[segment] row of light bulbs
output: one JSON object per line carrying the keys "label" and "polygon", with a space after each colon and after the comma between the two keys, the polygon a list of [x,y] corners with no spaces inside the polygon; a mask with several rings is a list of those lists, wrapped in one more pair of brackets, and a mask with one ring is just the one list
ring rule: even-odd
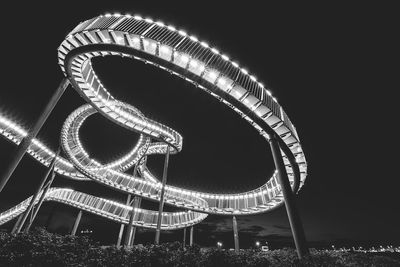
{"label": "row of light bulbs", "polygon": [[[219,50],[214,47],[211,47],[208,43],[203,41],[199,41],[197,37],[192,35],[188,35],[185,31],[181,30],[177,30],[174,26],[170,25],[167,25],[160,21],[154,21],[150,18],[142,18],[142,17],[138,15],[134,15],[134,16],[128,14],[124,15],[119,14],[121,13],[116,13],[112,14],[108,13],[104,17],[109,17],[113,16],[118,17],[123,16],[129,18],[133,18],[137,20],[143,20],[148,23],[154,23],[158,26],[161,27],[165,27],[169,30],[173,32],[178,32],[181,36],[186,37],[187,37],[194,42],[197,42],[205,48],[207,48],[211,50],[214,54],[219,55],[220,55],[222,59],[226,61],[231,63],[234,67],[240,69],[240,70],[243,74],[248,75],[251,80],[255,82],[270,96],[272,96],[271,92],[267,89],[265,87],[263,83],[257,81],[257,79],[254,75],[250,75],[247,69],[239,67],[238,63],[234,61],[231,61],[229,57],[225,54],[221,54]],[[277,100],[274,96],[273,99],[276,103],[278,101]]]}

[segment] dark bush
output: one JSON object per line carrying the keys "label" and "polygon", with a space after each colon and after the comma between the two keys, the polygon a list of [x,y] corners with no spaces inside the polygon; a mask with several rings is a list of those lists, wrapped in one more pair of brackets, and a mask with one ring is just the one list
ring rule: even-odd
{"label": "dark bush", "polygon": [[63,236],[49,233],[42,229],[36,229],[28,234],[19,234],[15,236],[0,231],[0,266],[131,266],[174,266],[179,267],[188,266],[192,267],[201,266],[330,266],[400,266],[400,257],[386,254],[370,254],[346,252],[323,251],[311,250],[311,256],[298,260],[296,253],[293,249],[283,249],[266,252],[251,250],[242,250],[238,253],[231,251],[212,249],[201,249],[197,246],[183,248],[181,243],[177,242],[144,246],[138,245],[128,250],[114,246],[104,247],[85,237]]}

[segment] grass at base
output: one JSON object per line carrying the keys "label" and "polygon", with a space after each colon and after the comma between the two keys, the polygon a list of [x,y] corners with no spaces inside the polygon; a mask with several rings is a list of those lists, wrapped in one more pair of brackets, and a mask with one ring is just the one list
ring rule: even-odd
{"label": "grass at base", "polygon": [[13,236],[7,233],[0,233],[0,266],[123,266],[233,266],[400,266],[400,258],[399,253],[365,253],[343,252],[310,250],[310,255],[303,260],[298,259],[294,249],[282,249],[265,252],[253,250],[242,250],[238,253],[215,249],[201,249],[197,246],[183,248],[180,242],[167,243],[159,245],[135,246],[131,249],[118,248],[114,246],[108,247],[103,247],[89,239],[84,237],[65,236],[49,233],[42,229],[36,229],[28,234],[20,234]]}

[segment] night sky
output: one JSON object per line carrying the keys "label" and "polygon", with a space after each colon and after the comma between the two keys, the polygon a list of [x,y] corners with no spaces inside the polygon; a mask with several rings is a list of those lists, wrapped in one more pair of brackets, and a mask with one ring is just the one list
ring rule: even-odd
{"label": "night sky", "polygon": [[[2,8],[0,111],[26,126],[30,127],[63,77],[57,62],[57,48],[66,34],[81,21],[110,12],[138,14],[181,28],[216,47],[246,68],[269,87],[296,126],[308,161],[308,175],[305,185],[297,196],[299,210],[307,238],[312,245],[340,243],[400,244],[399,188],[400,182],[397,168],[398,150],[396,127],[398,114],[395,93],[399,88],[395,75],[395,41],[398,30],[393,7],[343,3],[335,5],[326,4],[252,3],[227,1],[227,5],[213,1],[165,1],[87,2],[62,1],[48,5],[8,1]],[[184,136],[183,152],[171,157],[167,184],[204,191],[226,193],[246,191],[260,186],[275,171],[268,143],[251,127],[235,113],[212,97],[184,81],[163,71],[137,61],[110,57],[93,60],[95,69],[106,86],[116,98],[136,106],[148,117],[171,127]],[[81,130],[82,142],[91,155],[103,162],[113,160],[133,147],[139,135],[124,129],[97,114],[86,121]],[[247,248],[257,240],[278,246],[291,244],[291,235],[285,207],[261,215],[238,217],[240,245]],[[32,194],[45,171],[44,167],[26,155],[0,196],[0,212],[10,208]],[[73,88],[69,87],[38,136],[54,149],[58,146],[60,129],[67,116],[85,102]],[[220,240],[228,247],[233,247],[232,217],[210,216],[195,228],[195,242],[203,246],[213,246]],[[35,225],[47,226],[50,231],[65,233],[71,228],[77,210],[60,204],[46,203],[40,213]],[[93,238],[107,244],[116,243],[119,224],[85,213],[80,227],[94,230]],[[53,185],[66,187],[124,202],[126,195],[92,182],[74,182],[59,175]],[[15,151],[16,146],[0,138],[0,173],[4,171]],[[159,176],[162,172],[163,156],[151,156],[148,161],[149,168]],[[140,230],[137,236],[137,243],[153,242],[155,232]],[[181,240],[183,234],[181,230],[161,234],[161,241]],[[143,206],[156,209],[158,205],[144,201]],[[10,229],[14,221],[0,227]]]}

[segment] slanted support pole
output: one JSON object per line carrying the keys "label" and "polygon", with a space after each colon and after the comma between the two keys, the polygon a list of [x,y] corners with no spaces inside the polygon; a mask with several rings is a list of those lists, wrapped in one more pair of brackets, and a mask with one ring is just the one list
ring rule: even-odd
{"label": "slanted support pole", "polygon": [[129,214],[129,220],[126,232],[125,234],[124,247],[129,247],[131,235],[132,235],[133,227],[134,212],[135,204],[135,198],[137,197],[134,197],[134,199],[131,205],[132,209]]}
{"label": "slanted support pole", "polygon": [[309,253],[307,246],[304,232],[300,217],[297,210],[295,201],[295,197],[291,188],[287,173],[282,156],[280,147],[276,136],[271,136],[269,141],[276,169],[278,173],[278,177],[279,183],[281,187],[284,198],[285,205],[290,225],[296,248],[298,256],[301,260],[306,254],[307,256]]}
{"label": "slanted support pole", "polygon": [[165,187],[167,180],[167,174],[169,161],[170,147],[168,144],[167,148],[167,152],[165,158],[163,174],[162,182],[162,186],[160,194],[159,211],[158,210],[157,225],[155,239],[154,243],[157,245],[159,244],[160,234],[162,218],[162,215],[164,203],[164,199]]}
{"label": "slanted support pole", "polygon": [[[137,227],[133,225],[134,214],[134,209],[136,208],[140,208],[142,198],[138,196],[135,196],[131,206],[132,206],[132,210],[129,214],[129,221],[125,236],[124,246],[127,247],[132,247],[134,243]],[[146,154],[144,152],[143,154],[139,160],[134,167],[133,176],[136,177],[138,176],[138,167],[143,158],[144,158]]]}
{"label": "slanted support pole", "polygon": [[233,220],[233,226],[234,240],[235,252],[239,252],[239,241],[238,230],[236,216],[233,216],[232,222]]}
{"label": "slanted support pole", "polygon": [[77,231],[78,227],[79,226],[82,215],[82,210],[80,210],[77,216],[72,230],[71,233],[72,236],[75,236]]}
{"label": "slanted support pole", "polygon": [[190,230],[189,241],[189,246],[193,246],[193,240],[194,242],[193,237],[194,232],[193,234],[194,226],[191,226]]}
{"label": "slanted support pole", "polygon": [[42,189],[47,179],[52,172],[55,165],[56,159],[58,155],[60,150],[59,149],[51,162],[46,173],[42,179],[39,185],[31,199],[30,203],[25,211],[23,216],[21,220],[15,230],[16,231],[11,234],[19,233],[21,230],[33,207],[34,207],[36,200],[42,190],[42,196],[44,192]]}
{"label": "slanted support pole", "polygon": [[[130,196],[128,201],[127,199],[127,205],[130,205],[133,209],[128,213],[129,217],[129,221],[127,227],[125,235],[124,243],[124,247],[130,247],[133,245],[136,232],[136,227],[133,226],[134,213],[134,209],[138,207],[140,207],[141,201],[141,197],[135,196],[133,200],[131,202],[131,198]],[[145,152],[135,165],[134,167],[133,176],[137,178],[138,172],[138,166],[145,155]],[[120,237],[122,238],[123,230],[123,225],[121,225],[120,233]],[[120,239],[119,242],[120,244]]]}
{"label": "slanted support pole", "polygon": [[135,215],[134,209],[137,208],[141,198],[137,196],[136,195],[131,203],[132,210],[130,212],[129,222],[127,228],[125,235],[124,246],[126,247],[130,247],[132,244],[132,239],[134,236],[135,231],[136,229],[133,225],[134,217],[134,213]]}
{"label": "slanted support pole", "polygon": [[130,239],[129,245],[131,248],[134,244],[136,234],[137,228],[135,225],[132,230],[132,233]]}
{"label": "slanted support pole", "polygon": [[[40,209],[45,197],[53,182],[56,175],[54,165],[53,167],[51,177],[47,184],[46,184],[41,196],[35,208],[34,209],[32,216],[28,222],[28,223],[24,231],[25,233],[29,232],[30,229]],[[58,153],[57,154],[58,156]]]}
{"label": "slanted support pole", "polygon": [[11,230],[11,234],[14,234],[16,231],[18,227],[18,226],[20,223],[24,215],[24,213],[21,213],[18,217],[17,221],[16,222],[13,227],[12,232]]}
{"label": "slanted support pole", "polygon": [[[129,246],[132,247],[134,244],[136,232],[137,231],[137,227],[135,226],[133,226],[132,231],[130,238]],[[136,196],[135,199],[134,208],[140,208],[141,204],[141,202],[142,198],[138,196]]]}
{"label": "slanted support pole", "polygon": [[[125,226],[125,225],[126,224],[122,223],[121,222],[120,229],[117,242],[116,246],[119,247],[121,246],[121,243],[124,230]],[[131,196],[132,195],[128,194],[126,202],[126,205],[129,205],[131,200]],[[128,214],[130,213],[129,211]]]}
{"label": "slanted support pole", "polygon": [[22,140],[18,146],[16,153],[12,161],[8,166],[8,167],[5,171],[1,176],[0,181],[0,191],[1,193],[14,171],[25,154],[30,145],[32,141],[37,135],[40,130],[44,124],[69,84],[69,80],[65,77],[61,82],[57,89],[53,94],[51,98],[44,109],[34,125],[27,134]]}

